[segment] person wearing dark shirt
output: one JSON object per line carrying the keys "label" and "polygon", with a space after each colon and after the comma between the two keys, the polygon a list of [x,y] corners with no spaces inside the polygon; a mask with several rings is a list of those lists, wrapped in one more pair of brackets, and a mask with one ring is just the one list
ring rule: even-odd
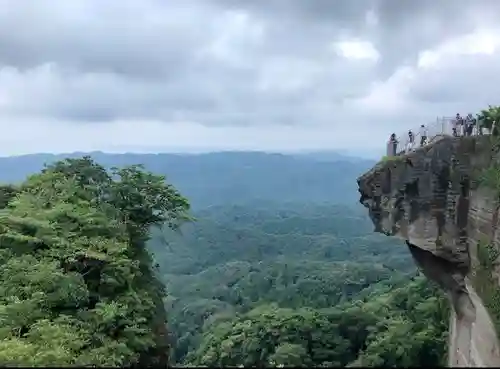
{"label": "person wearing dark shirt", "polygon": [[423,147],[427,142],[427,129],[423,123],[420,128],[420,146]]}
{"label": "person wearing dark shirt", "polygon": [[453,122],[452,132],[453,130],[453,136],[456,137],[459,135],[459,131],[461,127],[462,123],[462,118],[458,112]]}
{"label": "person wearing dark shirt", "polygon": [[473,131],[474,123],[474,119],[472,113],[469,113],[466,118],[466,132],[467,136],[471,136]]}
{"label": "person wearing dark shirt", "polygon": [[390,137],[390,138],[389,142],[390,140],[391,150],[392,148],[391,153],[392,156],[396,156],[397,150],[398,141],[395,133],[392,133]]}

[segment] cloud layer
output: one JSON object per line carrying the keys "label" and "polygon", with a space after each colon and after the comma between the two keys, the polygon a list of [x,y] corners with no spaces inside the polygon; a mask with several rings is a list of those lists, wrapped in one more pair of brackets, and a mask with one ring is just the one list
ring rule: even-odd
{"label": "cloud layer", "polygon": [[474,111],[488,104],[499,103],[500,89],[500,28],[494,18],[500,9],[500,2],[493,0],[394,1],[390,0],[333,1],[327,0],[140,0],[39,0],[32,2],[0,0],[0,155],[40,151],[112,150],[193,151],[227,149],[259,149],[268,150],[325,149],[382,150],[387,135],[435,120],[435,116]]}

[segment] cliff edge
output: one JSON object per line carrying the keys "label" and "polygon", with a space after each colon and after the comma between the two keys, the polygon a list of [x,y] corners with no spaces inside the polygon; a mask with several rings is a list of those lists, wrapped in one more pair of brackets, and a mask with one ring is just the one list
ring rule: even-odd
{"label": "cliff edge", "polygon": [[367,209],[376,231],[386,235],[398,237],[405,241],[415,261],[425,275],[437,283],[448,293],[453,307],[450,319],[449,366],[500,366],[500,350],[497,336],[500,326],[500,233],[497,229],[499,224],[499,192],[484,182],[485,173],[500,161],[499,148],[492,136],[474,137],[440,137],[431,144],[406,155],[389,158],[379,163],[368,172],[358,178],[360,201]]}

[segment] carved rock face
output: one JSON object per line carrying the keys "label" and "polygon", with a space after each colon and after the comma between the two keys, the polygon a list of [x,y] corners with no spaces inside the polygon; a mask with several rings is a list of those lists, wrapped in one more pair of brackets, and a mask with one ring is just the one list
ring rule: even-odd
{"label": "carved rock face", "polygon": [[[488,271],[492,281],[485,280],[484,271],[480,280],[477,273],[482,267],[478,259],[478,245],[485,242],[498,250],[500,243],[500,206],[497,192],[484,187],[478,188],[477,180],[482,169],[491,167],[492,161],[500,162],[499,154],[492,144],[491,136],[456,138],[446,137],[410,154],[380,163],[358,179],[360,202],[366,207],[375,227],[375,231],[404,239],[416,263],[427,277],[437,283],[448,292],[453,308],[450,330],[450,366],[500,366],[500,347],[493,322],[489,315],[499,313],[490,309],[482,300],[488,293],[482,286],[488,283],[493,292],[500,282],[500,263],[497,256],[493,271]],[[479,286],[477,293],[474,286]]]}
{"label": "carved rock face", "polygon": [[469,173],[470,161],[468,155],[460,155],[458,146],[462,142],[449,138],[444,138],[434,144],[407,155],[379,164],[358,179],[360,201],[367,209],[377,232],[399,237],[411,244],[453,263],[466,274],[469,267],[469,261],[467,243],[467,227],[469,203],[469,193],[471,182]]}
{"label": "carved rock face", "polygon": [[455,138],[445,137],[432,144],[407,155],[379,163],[370,171],[358,178],[360,201],[367,209],[377,232],[404,239],[415,261],[427,277],[436,282],[449,293],[457,313],[471,311],[465,279],[469,272],[471,263],[468,244],[470,194],[474,192],[477,183],[473,180],[475,168],[485,168],[491,160],[491,149],[489,138]]}

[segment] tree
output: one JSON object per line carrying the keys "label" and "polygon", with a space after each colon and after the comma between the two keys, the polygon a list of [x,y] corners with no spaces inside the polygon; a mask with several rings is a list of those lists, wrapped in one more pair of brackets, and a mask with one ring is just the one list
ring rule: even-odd
{"label": "tree", "polygon": [[16,196],[19,191],[20,190],[16,187],[12,185],[0,185],[0,209],[4,209],[12,199]]}
{"label": "tree", "polygon": [[488,109],[484,109],[477,115],[477,119],[480,125],[489,129],[491,129],[495,122],[495,132],[491,132],[495,135],[498,135],[498,129],[500,129],[498,125],[500,122],[500,106],[495,106],[489,105]]}
{"label": "tree", "polygon": [[270,357],[270,364],[274,366],[303,366],[308,361],[307,352],[303,345],[285,343],[281,343],[276,349],[274,353]]}
{"label": "tree", "polygon": [[0,258],[2,265],[0,272],[0,362],[6,365],[39,366],[72,365],[120,366],[135,364],[166,363],[168,350],[166,338],[165,315],[162,299],[164,294],[163,287],[152,271],[151,258],[145,248],[149,227],[162,225],[164,221],[172,225],[187,218],[188,202],[172,187],[150,173],[136,167],[117,170],[111,175],[101,166],[85,156],[83,159],[68,159],[47,167],[41,173],[32,176],[22,184],[15,198],[11,196],[8,207],[0,216]]}

